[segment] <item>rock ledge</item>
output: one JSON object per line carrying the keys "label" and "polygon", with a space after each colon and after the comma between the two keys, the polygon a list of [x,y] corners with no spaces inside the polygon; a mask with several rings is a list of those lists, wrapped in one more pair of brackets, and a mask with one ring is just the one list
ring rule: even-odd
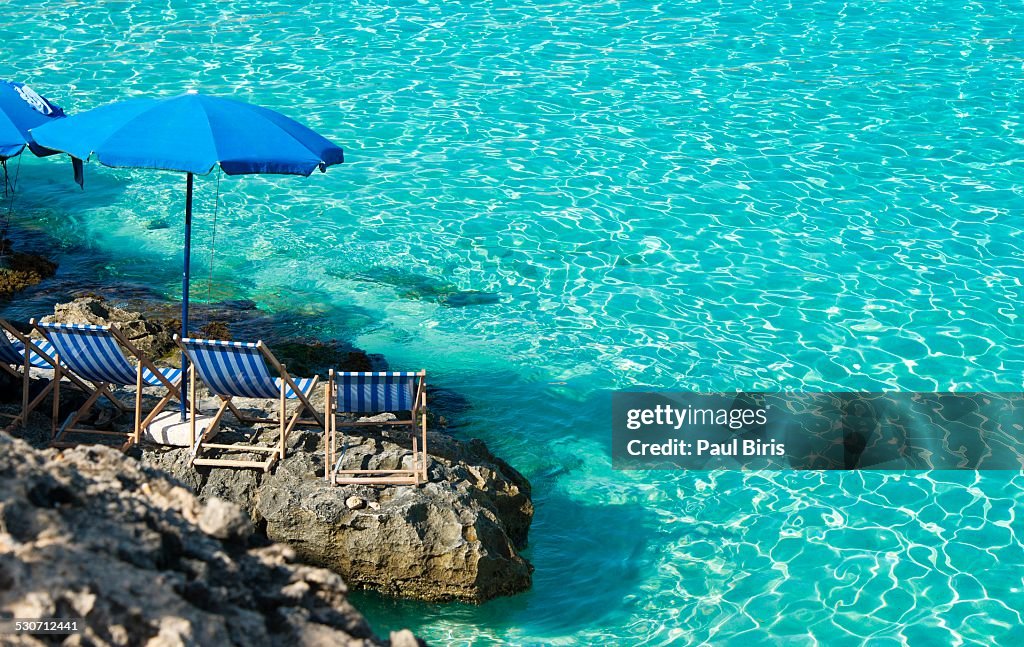
{"label": "rock ledge", "polygon": [[[290,545],[305,562],[329,568],[354,586],[378,591],[387,595],[433,601],[458,601],[479,603],[498,596],[515,594],[530,587],[532,566],[517,553],[525,544],[533,512],[528,481],[491,454],[481,441],[460,442],[440,433],[428,434],[430,483],[419,486],[330,486],[323,480],[324,468],[321,433],[293,432],[287,457],[268,474],[251,470],[190,468],[187,449],[147,447],[140,450],[142,462],[172,474],[193,489],[202,500],[222,498],[241,505],[270,540]],[[345,466],[393,469],[411,460],[410,442],[401,442],[401,433],[381,431],[350,439]],[[277,432],[267,429],[267,445]],[[230,430],[217,438],[231,440]]]}

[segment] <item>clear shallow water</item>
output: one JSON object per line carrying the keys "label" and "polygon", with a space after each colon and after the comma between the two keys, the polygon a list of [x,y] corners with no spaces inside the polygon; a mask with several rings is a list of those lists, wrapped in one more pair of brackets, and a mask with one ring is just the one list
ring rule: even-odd
{"label": "clear shallow water", "polygon": [[[537,514],[528,555],[537,568],[532,592],[475,608],[359,600],[379,630],[406,626],[439,643],[653,644],[750,641],[806,644],[1022,642],[1024,597],[1021,474],[615,474],[608,458],[608,389],[637,386],[709,390],[780,389],[1020,390],[1024,366],[1020,313],[1023,275],[1019,100],[1024,84],[1020,7],[1009,3],[556,2],[326,3],[270,2],[13,2],[0,17],[5,76],[25,80],[72,112],[136,95],[169,95],[194,87],[283,110],[345,145],[349,163],[313,178],[223,178],[214,242],[215,176],[200,180],[194,292],[207,294],[209,251],[215,249],[213,298],[250,297],[267,310],[315,314],[302,332],[349,339],[401,367],[425,368],[472,403],[455,433],[482,437],[534,482]],[[63,270],[146,284],[176,296],[184,182],[180,175],[87,168],[87,192],[74,189],[66,163],[25,159],[15,223],[51,234],[66,246]]]}

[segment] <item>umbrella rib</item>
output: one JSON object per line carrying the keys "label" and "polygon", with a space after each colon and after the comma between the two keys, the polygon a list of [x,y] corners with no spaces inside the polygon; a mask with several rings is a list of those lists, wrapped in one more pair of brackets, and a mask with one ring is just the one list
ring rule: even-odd
{"label": "umbrella rib", "polygon": [[[19,135],[21,141],[14,144],[15,145],[21,145],[23,149],[28,142],[25,134],[10,118],[4,111],[0,110],[0,116],[10,125],[11,129]],[[32,136],[28,135],[29,139]]]}
{"label": "umbrella rib", "polygon": [[[97,155],[97,160],[104,165],[113,168],[133,168],[131,167],[124,167],[107,164],[98,158],[98,151],[122,129],[126,126],[142,116],[146,110],[144,110],[128,121],[123,123],[117,128],[95,145],[89,145],[87,154],[83,157],[83,161],[87,161]],[[70,155],[74,155],[69,151],[61,151]]]}
{"label": "umbrella rib", "polygon": [[[123,123],[97,146],[92,148],[90,155],[98,155],[98,149],[104,145],[109,141],[119,132],[128,127],[136,121],[143,118],[147,112],[156,106],[152,106],[146,108],[138,114]],[[115,165],[104,162],[97,157],[98,161],[106,166],[113,168],[143,168],[155,170],[165,170],[177,172],[192,172],[187,169],[177,168],[171,168],[152,166],[124,165]],[[204,175],[210,172],[216,164],[202,172],[194,172],[195,174]]]}
{"label": "umbrella rib", "polygon": [[206,121],[211,143],[214,150],[215,161],[214,166],[220,165],[222,161],[211,121],[209,113],[204,106],[200,103],[203,115]]}
{"label": "umbrella rib", "polygon": [[[286,135],[290,139],[315,157],[321,165],[326,163],[322,156],[314,151],[290,132],[277,123],[268,118],[258,107],[253,104],[242,104],[254,115]],[[315,134],[315,131],[310,131]]]}

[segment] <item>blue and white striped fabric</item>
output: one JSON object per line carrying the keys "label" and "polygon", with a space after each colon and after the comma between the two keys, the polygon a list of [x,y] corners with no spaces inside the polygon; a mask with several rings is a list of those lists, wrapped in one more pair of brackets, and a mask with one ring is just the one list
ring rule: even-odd
{"label": "blue and white striped fabric", "polygon": [[[186,338],[181,341],[199,377],[215,394],[226,397],[279,398],[283,380],[272,376],[260,348],[254,343],[230,342],[224,341]],[[292,379],[302,396],[308,396],[313,387],[315,378]],[[299,396],[290,386],[286,386],[285,399],[294,399]]]}
{"label": "blue and white striped fabric", "polygon": [[[0,330],[0,361],[9,364],[23,366],[24,362],[25,344],[19,341],[10,339]],[[45,355],[50,358],[51,362],[39,355],[34,349],[30,350],[30,366],[38,368],[52,368],[56,362],[54,346],[50,343],[45,341],[34,341],[34,345]]]}
{"label": "blue and white striped fabric", "polygon": [[[126,386],[136,384],[136,368],[124,355],[109,327],[80,324],[62,324],[42,323],[39,324],[60,356],[61,362],[80,377],[96,383],[109,383]],[[181,369],[159,369],[161,374],[176,386],[181,380]],[[147,367],[143,372],[143,383],[149,386],[160,386],[164,383]]]}
{"label": "blue and white striped fabric", "polygon": [[335,375],[338,391],[338,411],[353,413],[372,413],[406,411],[412,410],[417,380],[421,377],[418,372],[340,372]]}

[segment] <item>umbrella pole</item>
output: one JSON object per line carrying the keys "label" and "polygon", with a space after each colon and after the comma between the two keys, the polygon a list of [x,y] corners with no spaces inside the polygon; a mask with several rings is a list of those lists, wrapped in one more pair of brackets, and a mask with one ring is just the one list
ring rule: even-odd
{"label": "umbrella pole", "polygon": [[[193,190],[193,173],[189,172],[187,178],[185,217],[185,236],[183,270],[181,325],[181,339],[188,337],[188,320],[190,260]],[[188,369],[188,361],[184,350],[181,357],[182,378],[181,386],[180,410],[181,420],[185,422],[187,401],[191,395],[188,391],[187,381],[185,377]]]}

